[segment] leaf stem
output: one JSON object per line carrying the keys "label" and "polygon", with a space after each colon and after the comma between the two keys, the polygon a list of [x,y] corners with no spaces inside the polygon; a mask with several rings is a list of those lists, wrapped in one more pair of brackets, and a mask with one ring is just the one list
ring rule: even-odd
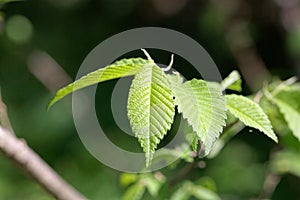
{"label": "leaf stem", "polygon": [[294,76],[282,82],[272,91],[272,95],[275,96],[284,88],[287,86],[288,86],[296,82],[297,81],[297,77]]}
{"label": "leaf stem", "polygon": [[141,48],[141,49],[149,61],[155,62],[154,61],[151,57],[150,55],[145,49]]}
{"label": "leaf stem", "polygon": [[166,72],[167,71],[169,71],[172,67],[174,60],[174,53],[173,55],[172,53],[171,58],[169,65],[165,68],[162,68],[162,70]]}

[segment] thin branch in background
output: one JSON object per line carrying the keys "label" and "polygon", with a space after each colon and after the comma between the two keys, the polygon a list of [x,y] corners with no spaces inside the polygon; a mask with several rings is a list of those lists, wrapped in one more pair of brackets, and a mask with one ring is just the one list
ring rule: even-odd
{"label": "thin branch in background", "polygon": [[250,33],[249,28],[249,23],[251,16],[251,8],[245,0],[230,0],[225,2],[219,1],[215,1],[217,7],[222,11],[219,13],[224,13],[222,17],[225,19],[224,32],[225,39],[230,50],[233,56],[237,62],[239,68],[246,82],[252,91],[257,91],[261,86],[264,80],[269,80],[271,76],[261,57],[259,55],[256,49],[254,41]]}
{"label": "thin branch in background", "polygon": [[187,163],[174,177],[170,180],[170,186],[174,186],[179,183],[186,178],[186,177],[197,165],[196,161],[191,163]]}
{"label": "thin branch in background", "polygon": [[72,80],[70,77],[64,70],[50,55],[45,52],[38,50],[33,52],[32,52],[27,61],[27,63],[29,70],[47,89],[53,94],[60,88],[72,82]]}
{"label": "thin branch in background", "polygon": [[[262,59],[257,52],[249,33],[245,24],[243,25],[241,24],[245,22],[237,22],[237,24],[231,26],[231,30],[227,31],[226,36],[227,42],[232,53],[238,64],[238,66],[246,82],[253,92],[260,88],[263,81],[270,79],[271,76],[264,63]],[[237,42],[236,41],[240,40],[249,41],[249,43],[242,44]]]}
{"label": "thin branch in background", "polygon": [[[298,32],[300,27],[300,5],[299,1],[295,0],[284,1],[280,0],[276,0],[277,5],[280,9],[279,13],[280,15],[281,22],[288,34],[288,36]],[[298,77],[300,77],[300,66],[299,51],[296,52],[296,56],[293,57],[296,68],[296,69],[298,73]],[[293,43],[297,44],[297,42],[293,40]],[[296,36],[299,37],[299,35]]]}

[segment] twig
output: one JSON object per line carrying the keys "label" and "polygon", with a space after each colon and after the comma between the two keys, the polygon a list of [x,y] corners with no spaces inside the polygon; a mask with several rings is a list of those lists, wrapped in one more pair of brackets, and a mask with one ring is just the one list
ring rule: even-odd
{"label": "twig", "polygon": [[192,170],[195,168],[196,164],[196,162],[192,162],[187,164],[177,173],[175,177],[170,180],[170,185],[173,186],[180,182],[181,180],[185,179],[185,178],[191,171]]}
{"label": "twig", "polygon": [[293,83],[297,82],[297,77],[294,76],[280,83],[272,92],[272,96],[276,96],[281,90],[288,86],[293,84]]}
{"label": "twig", "polygon": [[57,90],[70,83],[73,80],[71,78],[57,62],[47,53],[43,51],[39,50],[36,50],[32,52],[28,58],[27,63],[29,71],[53,94],[54,94],[58,91]]}
{"label": "twig", "polygon": [[11,125],[7,112],[7,108],[5,104],[2,100],[1,89],[0,92],[0,125],[4,128],[8,130],[11,134],[14,134],[14,131]]}
{"label": "twig", "polygon": [[277,186],[280,181],[281,177],[271,172],[269,172],[266,177],[265,182],[264,180],[263,190],[261,194],[260,195],[260,199],[270,199],[272,196]]}
{"label": "twig", "polygon": [[260,101],[263,95],[262,91],[260,89],[256,94],[253,100],[255,102],[258,104]]}
{"label": "twig", "polygon": [[83,196],[71,186],[60,177],[53,169],[49,167],[47,163],[40,158],[26,143],[25,141],[16,137],[11,133],[7,130],[0,127],[0,151],[4,153],[5,156],[20,166],[23,170],[27,172],[46,190],[52,195],[56,198],[62,200],[82,200],[87,199]]}

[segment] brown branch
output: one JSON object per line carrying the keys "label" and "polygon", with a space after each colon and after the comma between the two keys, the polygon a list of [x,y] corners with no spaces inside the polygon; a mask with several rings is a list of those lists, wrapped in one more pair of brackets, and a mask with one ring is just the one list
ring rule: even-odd
{"label": "brown branch", "polygon": [[9,119],[7,112],[7,108],[5,104],[2,100],[1,89],[0,92],[0,124],[3,128],[7,129],[10,133],[14,134],[14,132]]}
{"label": "brown branch", "polygon": [[271,75],[264,63],[263,59],[260,56],[256,49],[255,42],[250,33],[249,26],[250,19],[252,18],[252,9],[247,0],[230,0],[226,1],[216,1],[217,8],[221,10],[224,14],[222,16],[224,23],[224,32],[225,40],[233,56],[236,61],[241,72],[246,82],[252,91],[256,91],[260,88],[263,81],[270,79]]}
{"label": "brown branch", "polygon": [[39,50],[34,50],[30,55],[27,61],[28,68],[31,73],[52,93],[55,94],[57,90],[73,81],[70,77],[58,63],[47,53],[43,51]]}
{"label": "brown branch", "polygon": [[83,196],[61,178],[53,169],[49,167],[47,163],[40,158],[26,143],[24,140],[18,138],[8,131],[0,127],[0,151],[8,158],[20,166],[23,170],[27,172],[46,190],[52,195],[56,198],[62,200],[82,200],[87,199]]}
{"label": "brown branch", "polygon": [[170,186],[174,186],[178,183],[182,181],[184,179],[185,179],[188,174],[195,168],[196,164],[196,162],[191,162],[193,163],[188,163],[173,177],[170,181]]}

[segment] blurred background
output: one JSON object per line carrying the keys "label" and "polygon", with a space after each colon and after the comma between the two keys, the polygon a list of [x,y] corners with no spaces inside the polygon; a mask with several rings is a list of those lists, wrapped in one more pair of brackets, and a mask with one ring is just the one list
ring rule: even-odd
{"label": "blurred background", "polygon": [[[71,82],[76,76],[77,71],[86,55],[97,45],[108,37],[128,29],[147,26],[165,27],[179,31],[198,41],[209,53],[217,65],[224,78],[234,69],[239,70],[243,77],[244,96],[257,91],[265,80],[271,80],[273,76],[285,79],[295,75],[300,75],[300,3],[296,0],[172,0],[33,0],[11,2],[4,4],[6,0],[0,0],[0,86],[3,99],[7,106],[12,125],[17,135],[25,139],[32,148],[69,182],[90,199],[120,199],[125,190],[119,183],[119,172],[102,165],[88,153],[78,137],[72,118],[70,97],[65,99],[46,113],[46,106],[57,89]],[[261,192],[267,171],[266,165],[273,143],[266,137],[255,131],[246,129],[231,141],[217,157],[212,160],[205,159],[206,167],[193,172],[187,178],[208,176],[213,179],[220,195],[228,199],[248,199],[258,197]],[[1,154],[0,159],[0,199],[37,199],[41,200],[52,199],[42,188],[29,178]],[[297,176],[285,174],[274,192],[272,199],[300,199],[300,180]],[[157,62],[168,64],[171,53],[148,50]],[[111,115],[109,110],[103,110],[108,99],[98,97],[96,106],[102,116]],[[100,95],[110,97],[111,90],[116,82],[112,81],[104,84]],[[106,125],[113,139],[117,131],[111,119]],[[185,60],[175,57],[174,68],[189,64]],[[138,50],[132,57],[144,56]],[[192,70],[187,76],[194,77]]]}

